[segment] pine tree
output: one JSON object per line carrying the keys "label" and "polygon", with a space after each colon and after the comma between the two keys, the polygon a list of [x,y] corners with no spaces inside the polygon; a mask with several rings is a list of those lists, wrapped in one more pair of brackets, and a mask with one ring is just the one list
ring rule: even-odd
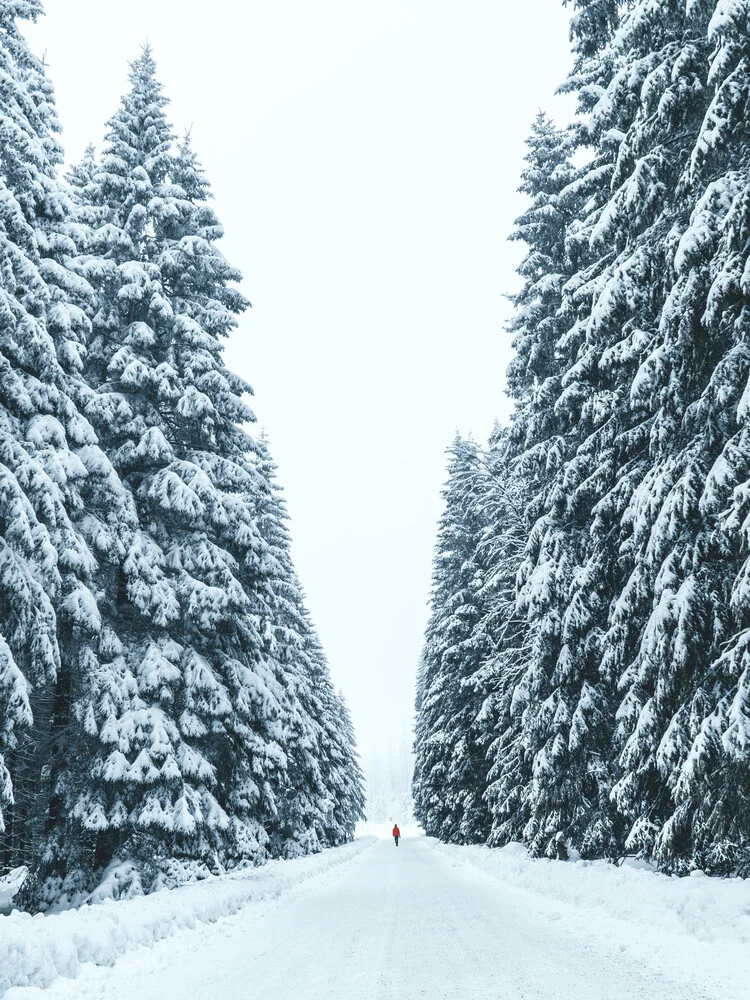
{"label": "pine tree", "polygon": [[[685,837],[690,836],[691,859],[713,871],[750,871],[746,844],[750,838],[748,764],[750,749],[750,713],[748,659],[747,539],[746,522],[750,450],[746,427],[750,359],[746,350],[750,325],[750,124],[750,12],[744,3],[717,3],[705,32],[711,53],[707,78],[710,101],[691,155],[686,179],[696,203],[675,255],[676,286],[665,311],[670,327],[669,347],[682,348],[685,336],[684,308],[702,324],[693,328],[694,337],[683,370],[695,386],[695,369],[689,367],[700,359],[703,378],[702,392],[685,411],[685,424],[693,439],[684,450],[688,456],[697,448],[714,461],[702,485],[699,510],[706,527],[694,545],[708,564],[698,579],[703,599],[700,608],[701,641],[711,638],[711,668],[693,677],[691,745],[673,788],[677,809],[657,841],[658,857],[665,862],[685,855]],[[674,728],[671,724],[659,747],[672,767],[670,739]],[[699,272],[702,284],[687,281],[690,272]]]}
{"label": "pine tree", "polygon": [[273,665],[265,660],[247,582],[267,553],[248,500],[255,488],[255,473],[248,455],[254,442],[239,425],[254,418],[242,397],[250,387],[224,367],[220,345],[247,303],[232,284],[240,277],[215,247],[222,231],[208,202],[209,189],[187,141],[176,156],[151,53],[147,48],[131,68],[131,88],[111,122],[100,168],[80,168],[72,178],[85,209],[81,219],[94,225],[79,270],[96,289],[93,329],[86,361],[86,378],[92,389],[85,409],[135,505],[137,522],[114,580],[106,585],[110,661],[97,679],[87,727],[96,747],[95,780],[78,796],[71,813],[84,831],[96,833],[98,865],[125,854],[149,859],[182,854],[190,857],[261,858],[266,850],[265,820],[276,811],[272,786],[285,765],[280,739],[283,692]]}
{"label": "pine tree", "polygon": [[333,692],[324,658],[309,621],[288,550],[288,539],[265,442],[253,439],[241,426],[255,419],[243,398],[251,387],[224,367],[221,344],[248,303],[235,288],[240,277],[216,248],[223,231],[210,205],[210,189],[187,137],[176,153],[149,49],[132,65],[131,88],[113,119],[100,166],[89,153],[70,178],[78,197],[80,225],[88,228],[87,251],[75,265],[96,291],[85,371],[91,389],[85,407],[131,499],[136,519],[114,579],[103,585],[112,657],[96,681],[88,715],[95,779],[74,801],[70,812],[82,830],[96,834],[95,867],[125,856],[141,860],[133,889],[140,891],[165,857],[218,857],[223,863],[314,850],[351,837],[360,778],[347,721]]}
{"label": "pine tree", "polygon": [[[735,130],[741,150],[715,155],[742,117],[736,71],[742,64],[742,41],[716,45],[724,31],[742,40],[742,13],[718,4],[712,21],[705,5],[636,3],[620,12],[617,33],[603,20],[579,20],[578,63],[568,89],[579,89],[581,109],[591,115],[579,136],[595,150],[577,185],[587,195],[577,221],[569,226],[568,246],[582,246],[577,271],[564,287],[560,315],[570,319],[555,356],[562,362],[562,391],[553,404],[556,416],[574,415],[564,438],[562,473],[552,478],[546,513],[533,529],[520,599],[531,602],[554,579],[554,597],[538,623],[554,638],[548,656],[534,656],[541,685],[527,714],[535,773],[527,795],[532,820],[525,832],[534,847],[551,849],[549,837],[558,823],[590,854],[610,853],[625,844],[668,862],[695,853],[696,810],[704,814],[711,844],[723,824],[735,846],[741,831],[715,799],[707,799],[699,778],[717,754],[727,660],[715,658],[732,631],[728,595],[733,577],[718,522],[729,495],[726,467],[738,468],[738,451],[719,465],[719,487],[709,471],[734,429],[725,409],[742,391],[746,371],[726,333],[739,314],[736,293],[729,293],[729,312],[710,309],[729,285],[715,262],[724,224],[744,186],[731,167],[743,163],[743,134]],[[713,47],[715,63],[728,66],[732,82],[725,88],[708,62]],[[627,823],[628,835],[605,802],[613,781],[612,803]],[[712,701],[718,708],[709,724],[705,714]],[[717,108],[731,109],[727,128]],[[536,549],[533,535],[543,530],[545,541]]]}
{"label": "pine tree", "polygon": [[519,473],[510,456],[511,442],[507,431],[496,428],[483,455],[480,507],[485,526],[477,545],[477,560],[485,569],[483,586],[479,593],[483,613],[474,630],[474,642],[487,653],[475,676],[476,689],[485,693],[485,701],[477,721],[488,769],[485,797],[492,819],[488,842],[493,845],[502,845],[521,836],[527,817],[521,795],[530,776],[529,761],[524,752],[523,738],[524,680],[530,665],[533,646],[528,622],[517,606],[516,580],[526,547],[528,527],[528,483]]}
{"label": "pine tree", "polygon": [[304,640],[307,624],[301,591],[291,559],[287,512],[276,476],[276,466],[271,457],[267,438],[264,433],[259,439],[255,453],[255,463],[258,486],[252,497],[259,532],[269,550],[264,562],[262,587],[255,570],[256,613],[261,621],[266,655],[273,658],[283,670],[288,699],[284,739],[286,758],[285,779],[276,792],[276,812],[269,829],[271,851],[276,856],[292,857],[321,850],[325,845],[322,830],[321,803],[327,798],[319,761],[320,728],[313,718],[310,689],[312,668],[308,661]]}
{"label": "pine tree", "polygon": [[[523,288],[512,298],[516,313],[510,324],[515,354],[508,371],[508,392],[517,401],[512,430],[516,450],[533,454],[532,447],[556,439],[554,413],[544,402],[560,391],[559,378],[558,341],[565,328],[559,315],[563,287],[575,267],[567,255],[566,242],[579,200],[573,184],[577,175],[569,160],[575,148],[575,133],[558,129],[545,113],[539,112],[533,124],[519,190],[531,199],[531,205],[517,220],[511,239],[524,242],[529,249],[517,271],[523,280]],[[542,451],[541,460],[537,459],[542,471],[547,467],[546,456]],[[542,418],[548,421],[547,427],[538,423]],[[532,474],[532,469],[524,469],[527,478]]]}
{"label": "pine tree", "polygon": [[413,787],[416,817],[427,833],[452,842],[475,842],[484,840],[489,832],[490,818],[484,798],[487,780],[487,768],[482,742],[482,726],[478,721],[486,693],[476,687],[476,675],[488,651],[486,635],[474,631],[484,612],[478,594],[485,582],[481,566],[477,563],[477,549],[484,525],[479,504],[478,449],[472,442],[457,438],[451,448],[447,483],[443,493],[445,508],[439,523],[431,599],[431,612],[417,686]]}
{"label": "pine tree", "polygon": [[[671,870],[750,871],[747,767],[750,744],[750,677],[747,539],[750,451],[745,429],[750,361],[747,349],[750,234],[750,17],[745,0],[673,1],[575,0],[572,31],[576,64],[564,89],[578,94],[580,116],[573,127],[559,134],[542,115],[534,125],[522,186],[532,199],[514,234],[528,244],[512,328],[517,353],[508,375],[516,410],[507,437],[500,434],[483,464],[499,469],[504,489],[482,488],[464,508],[486,524],[465,547],[460,572],[481,568],[484,585],[472,594],[472,648],[484,650],[469,689],[487,692],[480,715],[459,720],[463,738],[489,747],[492,844],[520,837],[536,852],[554,856],[557,835],[567,836],[589,857],[638,850]],[[456,783],[450,764],[455,671],[441,668],[442,647],[428,643],[418,679],[417,774],[414,791],[428,831],[451,840],[450,814]],[[433,589],[432,640],[452,613],[461,586]],[[526,513],[514,523],[508,501],[515,493]],[[524,544],[515,590],[509,582]]]}
{"label": "pine tree", "polygon": [[336,762],[336,781],[334,787],[336,802],[335,812],[336,827],[334,843],[339,844],[350,842],[353,838],[357,822],[365,818],[364,778],[357,747],[355,731],[343,691],[334,694],[332,717],[333,729],[338,750]]}
{"label": "pine tree", "polygon": [[[515,762],[508,772],[524,783],[522,789],[508,787],[508,778],[501,782],[495,840],[522,835],[536,852],[553,853],[557,831],[573,836],[585,853],[597,854],[615,847],[617,835],[609,803],[608,749],[610,732],[608,679],[600,674],[597,641],[606,620],[607,603],[600,591],[602,577],[609,583],[606,561],[611,552],[604,527],[599,534],[591,497],[596,488],[612,486],[617,471],[616,424],[622,412],[604,372],[592,363],[596,349],[587,314],[593,296],[606,286],[608,261],[592,254],[590,234],[602,205],[609,168],[598,160],[575,172],[569,159],[576,145],[590,140],[580,127],[556,135],[550,124],[538,119],[531,137],[523,188],[533,198],[531,208],[519,219],[516,236],[527,241],[530,250],[520,268],[525,286],[516,298],[516,344],[519,351],[508,380],[518,403],[511,435],[514,472],[523,482],[530,519],[527,549],[519,574],[518,610],[529,621],[529,664],[510,700],[521,729],[517,736],[508,735]],[[492,773],[502,774],[506,764],[500,756]]]}
{"label": "pine tree", "polygon": [[[552,480],[545,513],[534,528],[521,599],[532,601],[549,579],[555,580],[553,597],[538,624],[552,639],[546,653],[535,657],[540,684],[528,719],[535,774],[529,789],[531,822],[526,832],[534,847],[552,852],[555,826],[567,832],[589,854],[613,853],[622,847],[621,819],[612,811],[608,792],[627,760],[612,761],[616,685],[623,685],[629,645],[639,640],[639,605],[645,590],[632,581],[644,564],[635,558],[630,509],[641,500],[643,482],[651,468],[652,408],[637,389],[639,370],[658,344],[659,312],[663,304],[670,210],[667,194],[677,181],[672,136],[683,142],[681,108],[695,118],[695,71],[690,57],[682,59],[675,43],[682,31],[681,16],[636,5],[632,12],[623,11],[617,33],[598,20],[593,35],[580,36],[579,58],[568,88],[580,90],[581,108],[591,116],[577,135],[595,151],[577,186],[586,195],[577,222],[569,227],[568,245],[581,247],[577,272],[565,283],[560,313],[569,323],[558,344],[564,345],[561,391],[554,403],[555,414],[567,416],[562,469]],[[619,780],[613,802],[623,810],[623,780]],[[540,549],[534,549],[534,534],[543,534]]]}
{"label": "pine tree", "polygon": [[283,841],[282,854],[313,850],[350,839],[364,802],[351,720],[333,686],[289,556],[283,505],[270,525],[263,509],[275,507],[275,488],[263,472],[266,450],[242,428],[254,418],[244,399],[251,387],[224,367],[221,345],[248,304],[236,288],[240,277],[216,248],[222,232],[188,137],[176,153],[150,50],[132,65],[131,88],[111,122],[101,162],[90,146],[66,188],[55,174],[62,160],[52,94],[42,66],[29,52],[15,20],[39,15],[37,0],[0,3],[0,60],[2,67],[0,178],[4,208],[0,215],[0,483],[0,611],[0,858],[12,864],[29,863],[35,871],[24,887],[24,904],[41,909],[54,899],[82,900],[108,865],[117,865],[121,895],[158,886],[168,859],[261,860]]}
{"label": "pine tree", "polygon": [[[578,177],[569,159],[577,144],[574,130],[558,130],[545,114],[539,113],[532,127],[520,190],[532,199],[529,208],[518,218],[512,238],[524,241],[529,248],[518,270],[524,283],[513,299],[517,311],[509,327],[516,353],[508,371],[508,390],[517,405],[509,431],[495,433],[485,463],[489,471],[484,498],[487,526],[482,544],[494,591],[489,595],[487,622],[482,626],[491,634],[493,652],[484,670],[491,686],[492,741],[488,752],[491,784],[487,794],[493,817],[491,840],[495,845],[522,838],[530,817],[528,789],[533,785],[533,757],[529,729],[537,698],[545,683],[541,661],[550,642],[550,626],[537,616],[550,596],[551,579],[540,590],[535,601],[517,603],[516,582],[531,526],[537,521],[539,528],[528,544],[539,546],[544,538],[543,519],[556,471],[562,468],[568,449],[565,433],[567,422],[553,405],[561,393],[566,354],[562,341],[567,322],[562,308],[563,291],[582,253],[575,236],[575,216],[582,196]],[[526,573],[534,564],[527,560]]]}
{"label": "pine tree", "polygon": [[47,837],[61,826],[58,779],[82,729],[78,710],[91,644],[97,646],[101,621],[92,578],[100,553],[116,542],[102,530],[98,517],[114,518],[119,500],[117,479],[97,446],[94,432],[80,412],[82,356],[88,325],[82,305],[92,290],[65,266],[68,258],[76,252],[70,202],[57,179],[56,169],[62,159],[52,93],[41,63],[30,54],[15,19],[37,17],[41,4],[26,2],[0,4],[0,51],[4,82],[0,108],[4,137],[0,159],[0,183],[3,189],[1,286],[2,310],[2,471],[4,504],[2,540],[2,666],[0,674],[0,805],[6,807],[0,844],[9,863],[37,863]]}
{"label": "pine tree", "polygon": [[268,546],[262,609],[258,608],[266,623],[264,633],[268,638],[268,653],[282,666],[288,698],[288,713],[284,741],[287,763],[285,780],[277,792],[277,813],[270,829],[273,854],[291,857],[348,841],[363,810],[362,774],[358,762],[355,739],[346,707],[333,691],[323,650],[312,626],[291,557],[287,513],[266,435],[261,436],[256,447],[256,468],[261,488],[257,491],[255,508],[259,531]]}
{"label": "pine tree", "polygon": [[[743,540],[737,532],[747,448],[742,435],[740,401],[748,378],[741,270],[747,257],[740,234],[747,218],[747,12],[733,4],[694,5],[683,15],[676,11],[670,26],[680,42],[665,99],[658,92],[651,98],[667,109],[672,134],[666,219],[671,223],[665,242],[667,284],[654,348],[638,374],[635,390],[654,412],[651,434],[652,466],[629,513],[638,560],[628,587],[645,595],[642,630],[621,682],[626,695],[620,710],[623,776],[616,789],[617,801],[632,822],[629,844],[655,855],[666,866],[700,863],[705,868],[732,866],[748,828],[743,822],[748,785],[744,782],[743,629],[741,592]],[[623,600],[623,616],[635,602]]]}

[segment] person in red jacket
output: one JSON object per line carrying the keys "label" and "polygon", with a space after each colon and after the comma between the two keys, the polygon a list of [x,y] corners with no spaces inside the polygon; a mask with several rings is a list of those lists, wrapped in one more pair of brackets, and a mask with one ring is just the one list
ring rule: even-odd
{"label": "person in red jacket", "polygon": [[392,834],[394,838],[396,847],[398,846],[400,835],[400,831],[398,825],[396,824],[393,829]]}

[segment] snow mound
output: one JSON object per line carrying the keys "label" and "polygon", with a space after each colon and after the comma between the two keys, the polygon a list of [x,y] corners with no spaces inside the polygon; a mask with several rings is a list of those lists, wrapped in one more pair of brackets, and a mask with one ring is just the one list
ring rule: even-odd
{"label": "snow mound", "polygon": [[13,898],[20,888],[28,873],[28,868],[23,866],[10,870],[7,874],[0,877],[0,915],[10,912],[12,905]]}
{"label": "snow mound", "polygon": [[565,862],[531,858],[521,844],[512,843],[500,849],[477,846],[459,847],[441,844],[434,846],[453,860],[465,862],[509,886],[527,891],[537,896],[586,910],[595,919],[596,914],[666,934],[690,937],[697,941],[712,944],[750,945],[750,879],[726,879],[706,876],[703,872],[693,871],[691,877],[668,876],[654,871],[647,863],[631,860],[617,866],[604,861],[573,861]]}
{"label": "snow mound", "polygon": [[49,915],[31,915],[17,911],[0,918],[0,997],[8,988],[29,986],[48,987],[58,976],[75,977],[84,963],[111,967],[119,956],[138,947],[148,947],[182,929],[215,922],[256,901],[277,898],[301,883],[351,859],[372,843],[372,838],[361,838],[348,845],[291,861],[273,861],[257,868],[209,878],[197,883],[135,899],[117,902],[107,899],[96,905]]}

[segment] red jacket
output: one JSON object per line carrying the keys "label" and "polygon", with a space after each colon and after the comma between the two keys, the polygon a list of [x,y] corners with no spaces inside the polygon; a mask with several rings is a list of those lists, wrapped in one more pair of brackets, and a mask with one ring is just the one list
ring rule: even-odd
{"label": "red jacket", "polygon": [[400,836],[400,831],[397,825],[395,826],[394,826],[392,834],[394,837],[399,836]]}

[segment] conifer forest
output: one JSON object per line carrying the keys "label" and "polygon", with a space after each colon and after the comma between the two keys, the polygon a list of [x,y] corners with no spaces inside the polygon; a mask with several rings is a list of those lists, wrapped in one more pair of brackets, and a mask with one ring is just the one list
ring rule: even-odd
{"label": "conifer forest", "polygon": [[30,52],[21,29],[42,12],[40,0],[2,0],[0,9],[0,868],[29,867],[21,904],[33,910],[81,898],[108,877],[123,897],[174,883],[176,866],[205,865],[213,872],[270,858],[290,858],[348,842],[363,811],[362,779],[348,710],[334,688],[291,556],[288,517],[267,438],[254,431],[248,384],[224,366],[223,343],[249,304],[237,288],[240,276],[218,248],[223,229],[211,205],[211,188],[187,136],[174,135],[151,49],[146,46],[131,65],[129,88],[113,111],[103,142],[71,170],[65,170],[52,89],[43,62]]}
{"label": "conifer forest", "polygon": [[[348,702],[333,680],[343,643],[321,641],[300,576],[273,436],[251,408],[252,351],[241,376],[231,369],[227,348],[245,336],[252,286],[222,252],[224,232],[194,130],[178,131],[150,43],[133,52],[124,93],[81,158],[66,159],[50,67],[26,38],[45,13],[43,0],[0,0],[0,920],[62,911],[217,879],[217,916],[231,914],[250,870],[269,868],[267,896],[345,862],[358,875],[345,899],[398,895],[430,900],[442,857],[471,858],[489,879],[499,865],[524,888],[530,872],[589,871],[547,861],[591,861],[602,886],[624,863],[661,886],[698,872],[738,886],[750,875],[750,0],[548,0],[570,20],[569,72],[559,89],[571,114],[540,110],[530,121],[517,193],[523,208],[509,235],[519,274],[497,274],[491,295],[509,300],[507,325],[492,334],[508,345],[509,369],[496,372],[495,423],[488,440],[459,431],[450,445],[432,568],[426,631],[417,673],[413,735],[398,706],[389,662],[374,706],[365,776],[357,746],[364,681]],[[414,340],[386,366],[350,314],[351,353],[333,363],[321,345],[309,381],[330,366],[342,384],[329,440],[304,425],[306,408],[291,391],[284,401],[322,472],[308,490],[342,511],[355,495],[335,423],[355,426],[372,399],[385,409],[415,371],[441,385],[429,352],[461,354],[460,337]],[[360,647],[404,656],[398,588],[373,604],[379,577],[358,551],[358,536],[315,538],[344,617],[361,613]],[[412,517],[401,477],[422,447],[417,422],[386,442],[389,466],[373,457],[370,482],[386,526]],[[408,281],[382,266],[384,298],[398,281],[416,300],[396,339],[423,307]],[[394,126],[390,158],[402,168],[408,156],[407,133]],[[305,133],[288,177],[299,177],[314,149]],[[360,133],[336,120],[341,156]],[[242,163],[225,206],[247,197]],[[346,283],[331,264],[330,297]],[[344,937],[360,917],[359,908],[332,937]],[[304,300],[298,273],[285,294]],[[327,314],[302,334],[314,343]],[[454,876],[458,900],[472,883]],[[404,567],[386,552],[392,578]],[[497,94],[501,118],[510,97]]]}
{"label": "conifer forest", "polygon": [[525,248],[510,330],[516,354],[506,377],[514,414],[483,446],[459,436],[451,447],[431,590],[431,612],[418,679],[414,790],[416,815],[428,833],[450,843],[503,845],[520,840],[534,856],[563,857],[571,847],[588,859],[644,858],[673,873],[750,874],[750,165],[750,7],[745,0],[575,0],[571,5],[572,71],[561,89],[576,96],[578,112],[572,124],[560,127],[544,113],[532,123],[521,186],[528,203],[512,234]]}
{"label": "conifer forest", "polygon": [[750,977],[750,0],[283,0],[120,0],[0,0],[0,1000],[747,1000]]}

